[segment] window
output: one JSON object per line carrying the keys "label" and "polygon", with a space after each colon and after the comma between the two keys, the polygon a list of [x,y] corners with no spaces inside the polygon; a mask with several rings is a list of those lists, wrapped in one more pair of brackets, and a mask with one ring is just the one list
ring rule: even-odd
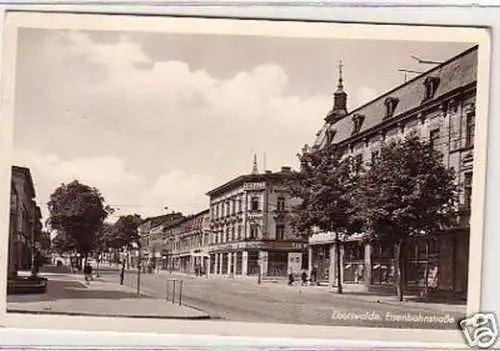
{"label": "window", "polygon": [[258,211],[259,209],[259,198],[257,197],[252,197],[251,200],[251,211]]}
{"label": "window", "polygon": [[471,207],[472,187],[472,176],[473,176],[472,172],[469,172],[464,174],[464,202],[465,208],[469,209]]}
{"label": "window", "polygon": [[257,224],[251,224],[250,227],[250,238],[251,240],[255,240],[257,238],[258,234],[258,228]]}
{"label": "window", "polygon": [[281,211],[279,212],[285,211],[285,198],[281,196],[277,198],[277,211]]}
{"label": "window", "polygon": [[365,118],[364,116],[359,114],[355,114],[352,118],[353,124],[353,129],[352,134],[356,134],[357,133],[360,131]]}
{"label": "window", "polygon": [[430,76],[425,79],[424,83],[425,89],[424,101],[432,99],[434,96],[440,81],[439,77],[434,77]]}
{"label": "window", "polygon": [[440,133],[440,129],[437,128],[430,131],[429,139],[431,147],[435,149],[439,144]]}
{"label": "window", "polygon": [[475,126],[475,113],[473,112],[468,112],[466,116],[466,137],[465,144],[466,142],[466,147],[470,147],[473,146],[474,142]]}
{"label": "window", "polygon": [[385,114],[385,118],[388,118],[393,116],[397,106],[399,102],[399,99],[397,98],[392,97],[388,97],[384,100],[384,104],[386,109]]}
{"label": "window", "polygon": [[220,212],[221,210],[220,217],[223,218],[224,216],[224,204],[222,201],[220,204]]}
{"label": "window", "polygon": [[234,199],[231,200],[232,214],[235,215],[236,213],[236,200]]}
{"label": "window", "polygon": [[233,225],[231,228],[231,241],[234,241],[236,239],[235,236],[235,228]]}
{"label": "window", "polygon": [[242,211],[242,199],[240,198],[238,198],[238,212],[241,213]]}
{"label": "window", "polygon": [[242,225],[240,225],[242,224],[238,225],[237,232],[237,240],[241,240],[242,238]]}
{"label": "window", "polygon": [[285,226],[282,224],[277,224],[276,227],[276,240],[284,240],[285,234]]}

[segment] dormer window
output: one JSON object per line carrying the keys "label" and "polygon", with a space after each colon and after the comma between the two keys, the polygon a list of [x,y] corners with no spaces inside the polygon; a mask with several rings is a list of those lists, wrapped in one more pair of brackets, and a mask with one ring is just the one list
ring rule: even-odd
{"label": "dormer window", "polygon": [[355,114],[352,118],[353,122],[353,129],[352,134],[355,134],[359,132],[361,128],[365,118],[365,116],[359,114]]}
{"label": "dormer window", "polygon": [[384,102],[386,110],[386,114],[385,118],[388,118],[393,116],[397,106],[399,102],[399,99],[394,97],[387,97]]}
{"label": "dormer window", "polygon": [[433,98],[438,87],[440,81],[439,77],[435,77],[429,76],[424,80],[425,92],[424,101],[429,100]]}
{"label": "dormer window", "polygon": [[326,133],[326,141],[327,145],[330,145],[332,142],[335,136],[337,131],[334,129],[327,129],[325,135]]}

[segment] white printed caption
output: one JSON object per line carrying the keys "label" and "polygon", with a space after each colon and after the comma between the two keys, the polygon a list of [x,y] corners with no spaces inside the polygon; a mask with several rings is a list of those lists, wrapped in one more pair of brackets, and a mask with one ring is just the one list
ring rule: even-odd
{"label": "white printed caption", "polygon": [[461,320],[459,324],[463,334],[469,347],[474,348],[488,349],[496,343],[498,336],[498,326],[496,318],[493,313],[477,313],[470,317],[462,320]]}

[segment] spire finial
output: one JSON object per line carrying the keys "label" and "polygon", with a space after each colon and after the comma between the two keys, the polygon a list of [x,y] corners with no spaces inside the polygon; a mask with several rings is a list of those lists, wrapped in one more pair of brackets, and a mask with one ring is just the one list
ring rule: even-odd
{"label": "spire finial", "polygon": [[341,59],[338,66],[339,70],[338,88],[339,90],[343,89],[343,64]]}
{"label": "spire finial", "polygon": [[257,157],[257,156],[258,155],[254,154],[253,166],[251,174],[258,174]]}

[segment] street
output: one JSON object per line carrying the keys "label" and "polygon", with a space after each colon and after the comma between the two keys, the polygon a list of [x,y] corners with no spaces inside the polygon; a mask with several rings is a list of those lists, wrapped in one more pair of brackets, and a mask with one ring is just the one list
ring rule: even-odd
{"label": "street", "polygon": [[[231,321],[306,324],[313,325],[364,326],[400,328],[455,329],[457,319],[463,316],[465,307],[463,306],[408,302],[396,302],[394,297],[387,297],[383,300],[366,299],[350,294],[339,295],[321,287],[310,287],[288,286],[282,283],[264,283],[260,285],[254,280],[243,280],[224,278],[207,278],[162,272],[158,274],[141,274],[141,292],[152,297],[165,298],[167,279],[176,279],[183,280],[182,303],[201,310],[213,317]],[[119,282],[119,269],[105,268],[101,272],[102,279]],[[128,271],[125,276],[125,284],[131,287],[136,287],[137,275],[135,271]],[[447,317],[442,321],[422,321],[423,317],[430,318]],[[421,321],[406,321],[401,319],[408,314]]]}

